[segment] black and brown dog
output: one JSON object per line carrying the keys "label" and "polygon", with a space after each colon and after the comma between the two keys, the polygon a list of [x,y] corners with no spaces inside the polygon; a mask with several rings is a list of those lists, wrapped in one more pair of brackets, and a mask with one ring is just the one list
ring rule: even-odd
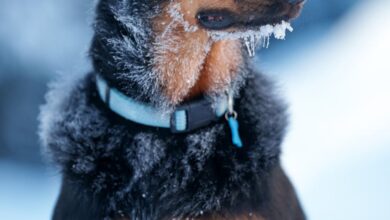
{"label": "black and brown dog", "polygon": [[293,188],[279,163],[280,148],[287,122],[285,105],[274,92],[272,83],[251,67],[240,39],[213,39],[213,33],[230,33],[258,28],[263,25],[287,21],[298,16],[303,4],[301,0],[100,0],[97,5],[96,20],[94,24],[95,33],[90,52],[94,70],[81,78],[55,84],[47,96],[48,103],[42,108],[40,134],[47,154],[61,169],[63,176],[62,190],[52,219],[83,220],[111,219],[152,220],[179,219],[235,219],[300,220],[305,218]]}

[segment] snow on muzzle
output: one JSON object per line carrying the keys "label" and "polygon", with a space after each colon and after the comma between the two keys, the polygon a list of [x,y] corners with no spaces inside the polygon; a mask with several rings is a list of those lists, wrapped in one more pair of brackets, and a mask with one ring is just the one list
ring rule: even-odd
{"label": "snow on muzzle", "polygon": [[242,30],[238,31],[228,31],[210,30],[209,34],[214,41],[225,40],[234,40],[241,39],[243,45],[246,49],[247,52],[250,57],[254,57],[258,46],[262,46],[263,47],[268,48],[271,37],[282,40],[285,39],[287,31],[292,32],[293,30],[289,22],[282,21],[278,24],[272,25],[270,24],[264,25],[257,28],[250,29],[243,31]]}

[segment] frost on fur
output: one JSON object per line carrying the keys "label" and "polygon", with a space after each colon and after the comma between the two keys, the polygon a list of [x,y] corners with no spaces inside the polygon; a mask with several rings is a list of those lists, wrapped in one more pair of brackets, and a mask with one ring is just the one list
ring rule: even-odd
{"label": "frost on fur", "polygon": [[198,30],[198,26],[194,26],[190,25],[187,21],[184,20],[184,16],[183,15],[180,11],[181,7],[178,3],[173,5],[169,8],[168,12],[172,19],[172,22],[169,24],[167,29],[165,30],[169,30],[171,25],[175,23],[177,23],[181,24],[186,32],[194,32]]}
{"label": "frost on fur", "polygon": [[[43,155],[47,156],[51,156],[50,149],[47,148],[49,144],[52,140],[52,136],[53,126],[54,126],[64,120],[64,115],[58,114],[58,110],[65,108],[65,100],[69,99],[71,95],[70,91],[74,90],[77,86],[77,83],[82,80],[85,74],[67,74],[69,75],[60,74],[57,79],[49,84],[49,92],[45,95],[46,105],[41,106],[40,111],[38,118],[40,122],[38,132],[42,145],[46,147],[42,149]],[[47,158],[50,162],[54,159],[49,157]]]}
{"label": "frost on fur", "polygon": [[252,30],[232,32],[220,31],[216,31],[208,32],[214,41],[229,39],[232,40],[238,39],[242,39],[245,46],[250,57],[254,57],[256,48],[260,43],[262,47],[268,48],[270,40],[273,34],[275,38],[280,40],[285,39],[286,35],[286,30],[292,32],[293,30],[290,23],[286,22],[287,21],[283,21],[279,24],[273,25],[270,24],[262,26],[256,30]]}
{"label": "frost on fur", "polygon": [[159,84],[169,91],[170,101],[175,104],[179,103],[188,92],[196,83],[200,76],[200,72],[211,45],[206,41],[199,41],[196,36],[188,38],[186,43],[183,42],[182,34],[179,30],[183,30],[187,36],[192,36],[198,30],[198,26],[192,25],[184,19],[184,15],[180,12],[182,6],[178,3],[172,3],[167,7],[167,12],[171,19],[166,25],[164,22],[164,28],[161,33],[156,36],[153,46],[153,63],[155,74],[159,76]]}

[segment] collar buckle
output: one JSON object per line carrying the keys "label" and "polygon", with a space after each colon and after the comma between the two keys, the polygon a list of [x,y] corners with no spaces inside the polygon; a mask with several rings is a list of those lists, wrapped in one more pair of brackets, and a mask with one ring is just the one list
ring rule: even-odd
{"label": "collar buckle", "polygon": [[172,113],[170,123],[171,133],[182,133],[189,132],[194,130],[205,126],[213,122],[216,122],[220,118],[216,112],[212,107],[211,101],[206,99],[202,99],[197,101],[191,102],[177,107],[176,111]]}

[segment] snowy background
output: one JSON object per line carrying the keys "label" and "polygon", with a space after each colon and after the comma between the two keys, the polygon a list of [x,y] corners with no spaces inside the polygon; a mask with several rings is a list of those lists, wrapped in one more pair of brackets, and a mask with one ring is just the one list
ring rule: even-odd
{"label": "snowy background", "polygon": [[[291,104],[291,122],[290,131],[284,144],[283,162],[297,189],[309,218],[316,220],[374,219],[379,220],[390,220],[390,136],[390,0],[330,0],[326,1],[309,0],[300,19],[293,24],[295,31],[287,36],[287,41],[272,41],[269,49],[262,49],[254,61],[258,67],[278,81],[282,92]],[[36,220],[49,219],[59,188],[60,181],[58,172],[48,168],[42,161],[36,134],[38,107],[42,104],[47,81],[59,73],[85,72],[90,68],[86,55],[92,33],[89,27],[93,15],[92,1],[69,0],[65,1],[41,0],[0,0],[0,219],[15,220],[27,219]]]}

